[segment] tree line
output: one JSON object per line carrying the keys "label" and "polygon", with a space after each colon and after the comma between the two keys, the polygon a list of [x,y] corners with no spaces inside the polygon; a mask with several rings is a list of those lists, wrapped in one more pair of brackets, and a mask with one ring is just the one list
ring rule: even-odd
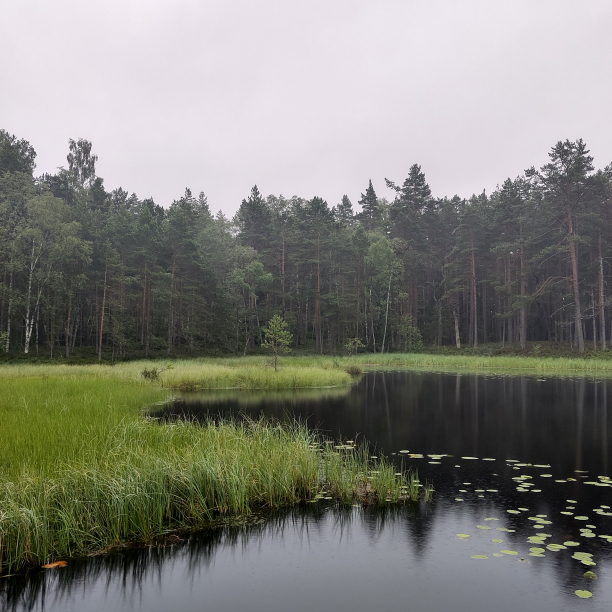
{"label": "tree line", "polygon": [[355,209],[347,195],[332,208],[322,198],[263,196],[255,185],[233,219],[211,213],[205,194],[194,195],[189,189],[167,208],[118,188],[107,192],[102,178],[96,175],[96,157],[88,140],[70,140],[66,166],[51,175],[34,176],[36,152],[28,142],[0,129],[0,341],[3,351],[69,356],[77,346],[97,353],[99,359],[121,359],[132,356],[247,353],[262,346],[265,326],[278,314],[286,321],[294,347],[325,353],[412,350],[423,345],[477,346],[489,342],[525,347],[527,341],[567,342],[581,352],[588,348],[604,350],[612,341],[611,301],[608,289],[612,251],[612,165],[596,171],[584,141],[560,141],[551,148],[548,164],[506,181],[491,194],[434,198],[419,164],[411,166],[404,181],[385,180],[395,196],[392,201],[378,197],[370,180]]}

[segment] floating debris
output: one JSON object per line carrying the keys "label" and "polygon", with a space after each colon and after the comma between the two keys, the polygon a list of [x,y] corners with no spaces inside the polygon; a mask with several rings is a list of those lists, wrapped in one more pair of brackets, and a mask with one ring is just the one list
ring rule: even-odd
{"label": "floating debris", "polygon": [[66,567],[68,565],[67,561],[63,560],[60,560],[43,565],[42,568],[47,569]]}

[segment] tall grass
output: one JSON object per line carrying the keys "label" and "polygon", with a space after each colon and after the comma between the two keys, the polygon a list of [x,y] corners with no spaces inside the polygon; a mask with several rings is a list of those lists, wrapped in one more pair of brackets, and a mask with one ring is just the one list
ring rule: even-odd
{"label": "tall grass", "polygon": [[332,498],[346,503],[383,504],[414,499],[420,494],[413,474],[396,475],[394,466],[384,461],[374,462],[363,448],[352,451],[320,450],[321,441],[303,426],[283,426],[263,421],[197,425],[193,423],[160,424],[141,420],[117,426],[110,434],[103,454],[95,443],[77,461],[57,467],[53,476],[24,475],[18,479],[0,481],[0,566],[12,570],[26,564],[40,564],[52,559],[106,549],[126,541],[145,541],[170,530],[192,529],[210,524],[216,517],[249,513],[256,509],[274,509],[309,499]]}
{"label": "tall grass", "polygon": [[66,463],[79,460],[93,452],[102,455],[107,452],[109,436],[118,425],[139,419],[146,406],[166,399],[171,395],[170,391],[143,384],[136,384],[129,380],[112,380],[108,378],[87,375],[51,376],[0,379],[0,477],[15,478],[33,473],[37,475],[53,474]]}
{"label": "tall grass", "polygon": [[276,372],[265,364],[249,365],[242,363],[234,365],[204,363],[191,361],[178,363],[172,368],[162,373],[160,377],[163,382],[164,386],[184,390],[235,388],[250,389],[288,389],[341,386],[350,384],[351,378],[349,374],[340,368],[326,368],[308,365],[285,365]]}
{"label": "tall grass", "polygon": [[608,376],[612,375],[612,359],[511,356],[443,355],[438,354],[410,353],[400,354],[392,353],[382,355],[378,354],[361,355],[339,359],[339,367],[346,367],[350,364],[357,364],[366,370],[371,367],[402,368],[418,369],[431,371],[444,372],[488,373],[516,373],[537,374],[541,373],[565,375],[589,375]]}
{"label": "tall grass", "polygon": [[[137,370],[86,366],[78,370],[35,366],[36,376],[26,377],[22,366],[7,371],[0,367],[0,421],[2,425],[2,445],[0,449],[0,569],[12,571],[27,564],[37,564],[70,555],[103,550],[126,541],[148,540],[167,531],[198,528],[224,516],[247,514],[256,509],[270,509],[328,496],[341,502],[380,503],[411,500],[419,494],[418,488],[409,489],[410,475],[397,477],[389,463],[374,464],[365,450],[346,451],[331,449],[303,425],[285,426],[270,422],[170,423],[148,418],[143,407],[165,399],[171,394],[157,383],[138,381]],[[383,475],[373,479],[368,469]]]}

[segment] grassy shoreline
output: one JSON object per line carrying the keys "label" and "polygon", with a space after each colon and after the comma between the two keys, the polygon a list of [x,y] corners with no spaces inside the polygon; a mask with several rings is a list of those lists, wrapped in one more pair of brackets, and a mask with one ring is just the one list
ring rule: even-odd
{"label": "grassy shoreline", "polygon": [[143,381],[134,363],[128,368],[102,366],[68,367],[0,368],[0,419],[3,425],[3,445],[0,454],[0,574],[74,555],[99,552],[132,541],[149,541],[166,533],[204,527],[224,517],[241,516],[323,498],[343,503],[383,504],[403,502],[424,494],[412,473],[397,475],[395,466],[383,459],[371,460],[365,447],[358,449],[351,444],[329,445],[303,425],[283,426],[273,422],[165,423],[149,418],[143,408],[172,396],[172,391],[161,387],[161,381]]}

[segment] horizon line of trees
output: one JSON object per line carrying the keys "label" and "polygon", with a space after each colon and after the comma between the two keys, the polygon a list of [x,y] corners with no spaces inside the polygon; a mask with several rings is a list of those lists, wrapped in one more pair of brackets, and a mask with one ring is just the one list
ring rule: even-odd
{"label": "horizon line of trees", "polygon": [[87,347],[115,360],[138,354],[245,354],[264,343],[263,329],[276,314],[286,321],[295,346],[332,354],[358,350],[381,352],[415,349],[422,343],[473,347],[487,342],[524,346],[528,340],[570,343],[583,353],[585,346],[603,350],[612,344],[611,297],[608,288],[612,273],[612,165],[596,171],[584,141],[558,141],[549,152],[549,163],[506,181],[491,194],[482,193],[468,198],[433,198],[421,166],[414,164],[401,184],[385,179],[395,196],[392,202],[377,196],[371,180],[358,202],[358,213],[347,195],[332,208],[323,199],[262,195],[255,185],[233,219],[211,213],[204,193],[194,196],[189,189],[167,208],[118,188],[108,192],[95,169],[97,159],[88,140],[69,140],[68,165],[52,175],[34,176],[36,152],[28,142],[0,129],[0,350],[70,355],[75,347]]}

